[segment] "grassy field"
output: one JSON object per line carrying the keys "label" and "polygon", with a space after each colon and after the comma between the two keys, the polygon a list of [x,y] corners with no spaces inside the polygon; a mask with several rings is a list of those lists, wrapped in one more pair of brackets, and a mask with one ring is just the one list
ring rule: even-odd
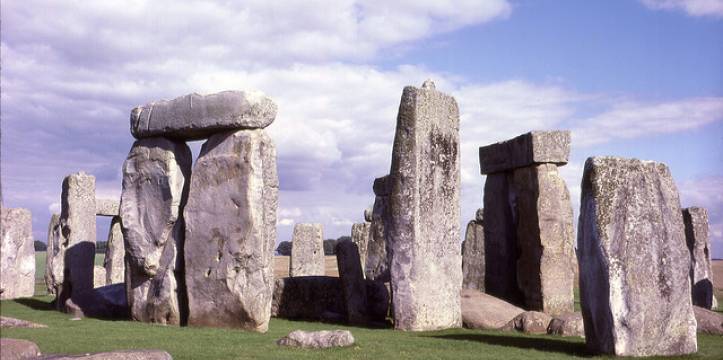
{"label": "grassy field", "polygon": [[[561,359],[587,356],[583,339],[546,336],[531,336],[505,332],[460,329],[415,333],[395,331],[390,329],[372,329],[317,323],[272,319],[268,334],[259,334],[227,329],[167,327],[128,321],[106,321],[91,319],[71,322],[68,315],[53,310],[50,305],[51,296],[36,296],[35,298],[0,302],[0,312],[4,316],[10,316],[49,325],[47,329],[2,329],[1,336],[28,339],[38,344],[44,353],[80,353],[128,349],[156,348],[168,351],[176,359],[387,359],[509,359],[519,358],[540,359]],[[309,350],[280,348],[274,343],[277,339],[296,329],[310,330],[333,329],[349,329],[356,337],[356,345],[349,348],[325,350]],[[699,353],[684,359],[720,359],[723,352],[723,337],[698,335]],[[288,259],[277,259],[274,273],[282,274]],[[44,265],[44,256],[38,253],[38,273],[42,279]],[[327,274],[336,270],[333,262],[327,261]],[[102,262],[102,255],[95,260]]]}

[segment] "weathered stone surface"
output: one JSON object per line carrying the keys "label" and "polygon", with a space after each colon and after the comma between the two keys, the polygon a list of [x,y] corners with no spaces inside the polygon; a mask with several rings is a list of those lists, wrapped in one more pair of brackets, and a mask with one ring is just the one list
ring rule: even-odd
{"label": "weathered stone surface", "polygon": [[485,146],[479,148],[480,168],[482,174],[490,174],[538,164],[548,163],[562,165],[567,164],[570,151],[570,131],[533,131],[509,140]]}
{"label": "weathered stone surface", "polygon": [[105,352],[80,355],[58,355],[43,357],[44,360],[79,360],[77,359],[86,360],[172,360],[172,356],[165,351],[159,350],[122,350],[120,351]]}
{"label": "weathered stone surface", "polygon": [[116,200],[108,199],[95,199],[96,207],[96,216],[104,216],[115,217],[119,215],[120,202]]}
{"label": "weathered stone surface", "polygon": [[106,272],[104,267],[95,265],[93,270],[94,272],[94,288],[96,288],[101,287],[106,285]]}
{"label": "weathered stone surface", "polygon": [[0,328],[47,328],[47,325],[41,324],[14,318],[2,316],[0,316]]}
{"label": "weathered stone surface", "polygon": [[573,313],[567,313],[558,315],[552,319],[547,329],[547,333],[551,335],[585,337],[584,328],[584,324],[582,315],[579,311]]}
{"label": "weathered stone surface", "polygon": [[475,289],[485,291],[485,265],[484,232],[483,222],[480,220],[473,220],[468,223],[462,250],[462,263],[463,281],[462,288]]}
{"label": "weathered stone surface", "polygon": [[33,359],[37,359],[41,354],[40,350],[36,344],[28,340],[5,338],[0,338],[0,358],[4,360],[14,360]]}
{"label": "weathered stone surface", "polygon": [[717,301],[714,295],[713,282],[713,276],[710,245],[708,233],[708,216],[706,208],[694,207],[683,209],[683,220],[685,228],[686,240],[688,248],[690,252],[691,264],[690,272],[692,291],[692,301],[693,305],[702,307],[708,309],[713,309],[717,308]]}
{"label": "weathered stone surface", "polygon": [[346,311],[341,279],[337,277],[319,276],[305,276],[301,277],[291,277],[276,279],[275,284],[271,309],[272,316],[281,318],[313,320],[317,321],[336,316],[329,314],[337,314],[336,317],[345,318]]}
{"label": "weathered stone surface", "polygon": [[202,139],[219,132],[241,129],[255,129],[264,128],[272,123],[275,119],[277,108],[274,102],[262,93],[255,91],[225,91],[214,94],[206,95],[190,94],[171,100],[163,100],[154,102],[134,108],[131,113],[131,131],[134,137],[139,138],[161,136],[186,140]]}
{"label": "weathered stone surface", "polygon": [[290,259],[289,272],[289,276],[320,276],[324,275],[324,256],[322,228],[322,224],[305,224],[299,223],[294,226],[292,238],[292,253]]}
{"label": "weathered stone surface", "polygon": [[390,284],[381,281],[365,279],[366,286],[368,317],[371,326],[372,325],[386,324],[391,304],[391,299]]}
{"label": "weathered stone surface", "polygon": [[505,173],[487,174],[484,188],[483,209],[484,216],[485,276],[485,292],[489,294],[519,306],[524,305],[524,297],[517,284],[517,260],[519,256],[517,245],[517,237],[514,217],[516,213],[510,204],[515,202],[514,193],[511,189],[512,176]]}
{"label": "weathered stone surface", "polygon": [[357,246],[360,260],[360,266],[362,270],[362,278],[366,261],[367,250],[369,242],[371,235],[371,223],[367,222],[364,223],[360,223],[352,224],[351,233],[351,241]]}
{"label": "weathered stone surface", "polygon": [[518,315],[502,328],[502,330],[515,330],[530,334],[546,334],[548,327],[552,320],[552,317],[544,313],[535,311],[526,311]]}
{"label": "weathered stone surface", "polygon": [[514,318],[526,310],[515,306],[505,301],[473,289],[461,289],[461,304],[463,323],[465,328],[492,330],[501,328],[507,324]]}
{"label": "weathered stone surface", "polygon": [[582,184],[581,205],[577,247],[580,269],[580,293],[587,345],[591,351],[626,356],[679,355],[697,352],[696,325],[690,297],[690,256],[686,245],[679,196],[668,167],[660,163],[611,157],[593,157],[586,161]]}
{"label": "weathered stone surface", "polygon": [[516,230],[518,257],[516,262],[517,268],[517,284],[523,295],[525,308],[555,315],[574,311],[574,269],[576,265],[574,258],[572,211],[569,193],[565,183],[558,173],[557,166],[553,164],[542,164],[513,170],[512,179],[517,223]]}
{"label": "weathered stone surface", "polygon": [[35,268],[35,255],[32,232],[32,216],[30,210],[19,208],[10,208],[0,207],[0,299],[11,299],[34,296]]}
{"label": "weathered stone surface", "polygon": [[185,255],[190,325],[231,327],[262,332],[267,331],[273,290],[273,254],[276,237],[276,214],[278,203],[278,179],[276,163],[276,151],[272,140],[261,130],[242,130],[212,135],[204,145],[192,172],[190,193],[184,214],[186,229]]}
{"label": "weathered stone surface", "polygon": [[476,211],[475,216],[475,220],[479,222],[483,222],[484,218],[484,209],[482,208],[480,208]]}
{"label": "weathered stone surface", "polygon": [[715,335],[723,335],[723,314],[718,313],[698,306],[693,307],[697,325],[697,332]]}
{"label": "weathered stone surface", "polygon": [[106,248],[104,259],[104,266],[106,274],[106,284],[110,284],[123,283],[125,274],[125,248],[122,230],[121,219],[119,215],[112,218],[107,239]]}
{"label": "weathered stone surface", "polygon": [[289,335],[278,340],[277,344],[281,346],[285,346],[320,349],[321,348],[344,347],[353,345],[355,340],[351,333],[347,330],[340,330],[328,331],[326,330],[310,332],[300,330],[292,331]]}
{"label": "weathered stone surface", "polygon": [[130,319],[130,310],[128,304],[125,284],[117,284],[102,286],[83,293],[83,297],[70,298],[65,301],[63,305],[66,312],[72,315],[77,319],[85,317],[126,320]]}
{"label": "weathered stone surface", "polygon": [[90,297],[87,293],[93,292],[94,284],[94,265],[96,234],[95,177],[82,172],[69,175],[65,178],[62,185],[60,222],[64,251],[64,274],[62,287],[58,292],[57,304],[61,307],[71,295],[76,303],[83,307]]}
{"label": "weathered stone surface", "polygon": [[126,246],[125,283],[132,318],[137,321],[167,324],[180,324],[184,318],[185,300],[183,270],[183,262],[178,253],[182,249],[183,241],[182,208],[188,192],[188,180],[190,176],[192,160],[190,150],[186,144],[162,138],[149,138],[135,142],[123,166],[123,184],[120,210],[122,231]]}
{"label": "weathered stone surface", "polygon": [[364,218],[365,222],[371,222],[372,220],[372,215],[373,209],[370,209],[368,208],[364,210]]}
{"label": "weathered stone surface", "polygon": [[389,239],[393,253],[391,261],[391,278],[395,329],[417,331],[460,327],[462,323],[459,294],[462,282],[461,254],[459,242],[460,212],[459,205],[460,173],[459,150],[459,109],[454,98],[435,90],[432,81],[426,81],[421,88],[409,86],[404,89],[399,110],[390,171],[391,187],[390,203],[391,207],[391,222],[389,230]]}
{"label": "weathered stone surface", "polygon": [[357,244],[351,241],[341,241],[336,244],[335,250],[340,279],[345,301],[347,320],[350,324],[365,324],[368,322],[367,313],[367,299],[366,286],[363,273]]}
{"label": "weathered stone surface", "polygon": [[52,214],[48,227],[46,258],[46,265],[44,277],[47,290],[49,294],[57,296],[62,285],[64,276],[65,258],[65,249],[60,220],[60,214]]}
{"label": "weathered stone surface", "polygon": [[389,194],[391,193],[389,175],[375,179],[373,187],[376,196],[372,212],[372,219],[370,227],[370,235],[366,250],[365,269],[365,275],[366,279],[386,282],[390,282],[390,276],[391,250],[387,238],[387,230],[390,219]]}

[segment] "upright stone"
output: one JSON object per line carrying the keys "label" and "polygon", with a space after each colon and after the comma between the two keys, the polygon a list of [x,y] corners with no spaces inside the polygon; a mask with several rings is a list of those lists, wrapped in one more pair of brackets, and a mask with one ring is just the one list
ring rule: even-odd
{"label": "upright stone", "polygon": [[30,210],[19,208],[4,208],[0,204],[0,299],[12,299],[33,296],[35,287],[35,259],[34,242],[32,234],[32,216]]}
{"label": "upright stone", "polygon": [[391,279],[395,329],[421,331],[458,327],[462,325],[459,293],[462,285],[462,271],[459,241],[459,200],[460,178],[459,147],[459,110],[454,98],[435,90],[434,84],[428,80],[419,88],[409,86],[404,89],[401,100],[392,155],[390,204],[391,208],[391,219],[389,237],[393,253],[391,263]]}
{"label": "upright stone", "polygon": [[466,230],[465,239],[463,243],[462,256],[463,288],[474,289],[485,292],[485,249],[483,215],[483,209],[479,209],[476,214],[476,218],[468,223]]}
{"label": "upright stone", "polygon": [[270,137],[261,130],[243,130],[212,135],[203,146],[192,173],[189,199],[185,209],[186,235],[185,253],[190,325],[230,327],[262,332],[267,331],[270,316],[273,287],[273,254],[276,237],[276,215],[278,200],[278,180],[275,147]]}
{"label": "upright stone", "polygon": [[364,270],[364,265],[366,261],[366,255],[370,236],[371,228],[371,223],[367,222],[362,223],[357,223],[352,225],[351,232],[351,241],[357,245],[360,261],[360,266],[363,273]]}
{"label": "upright stone", "polygon": [[46,264],[44,277],[48,293],[57,296],[63,282],[64,275],[65,249],[63,237],[61,229],[60,214],[52,214],[48,227],[47,245],[46,254]]}
{"label": "upright stone", "polygon": [[319,276],[324,275],[324,251],[323,247],[322,224],[302,224],[300,223],[295,225],[292,237],[292,251],[289,268],[289,276],[293,277],[298,276]]}
{"label": "upright stone", "polygon": [[708,216],[706,208],[690,207],[683,210],[683,218],[687,245],[690,252],[691,264],[690,274],[692,289],[692,301],[693,305],[702,307],[708,309],[713,309],[717,308],[717,303],[713,289],[713,276],[710,245],[709,239]]}
{"label": "upright stone", "polygon": [[243,129],[257,129],[264,128],[274,121],[277,108],[274,102],[263,94],[255,91],[224,91],[215,94],[201,95],[194,93],[171,100],[161,100],[137,107],[131,111],[131,131],[134,137],[141,138],[160,136],[185,140],[196,140],[206,138],[223,131]]}
{"label": "upright stone", "polygon": [[518,256],[517,263],[517,283],[524,297],[526,308],[543,312],[554,316],[574,311],[574,260],[572,211],[569,193],[565,183],[558,173],[557,166],[553,164],[542,164],[513,170],[513,183],[516,196],[517,224],[516,228]]}
{"label": "upright stone", "polygon": [[389,196],[391,192],[390,185],[389,175],[375,179],[373,189],[376,196],[371,216],[370,237],[367,247],[365,263],[365,278],[369,280],[375,280],[385,282],[390,282],[390,276],[391,251],[387,238],[387,229],[391,220],[390,215]]}
{"label": "upright stone", "polygon": [[183,228],[182,213],[187,195],[192,162],[191,151],[185,143],[173,141],[163,138],[149,138],[135,142],[123,166],[123,185],[120,208],[122,231],[126,247],[125,279],[127,296],[132,318],[137,321],[179,325],[185,321],[185,296],[182,257],[177,254],[183,250]]}
{"label": "upright stone", "polygon": [[120,216],[114,216],[111,221],[110,227],[108,235],[104,260],[104,266],[106,274],[106,283],[109,284],[124,283],[125,269],[125,248],[122,231],[121,220]]}
{"label": "upright stone", "polygon": [[357,325],[362,325],[368,322],[367,311],[367,293],[357,244],[351,241],[340,241],[336,246],[335,250],[341,283],[345,301],[347,319],[350,324]]}
{"label": "upright stone", "polygon": [[662,356],[687,354],[697,352],[696,325],[690,295],[690,256],[685,244],[685,236],[678,192],[667,166],[661,163],[611,157],[591,157],[586,162],[583,176],[577,252],[579,257],[581,302],[587,346],[591,351],[622,356]]}
{"label": "upright stone", "polygon": [[59,293],[58,305],[62,307],[70,296],[76,304],[84,305],[94,287],[94,266],[96,235],[95,177],[82,172],[66,176],[63,182],[61,198],[61,214],[60,218],[61,230],[65,244],[65,266],[62,289]]}

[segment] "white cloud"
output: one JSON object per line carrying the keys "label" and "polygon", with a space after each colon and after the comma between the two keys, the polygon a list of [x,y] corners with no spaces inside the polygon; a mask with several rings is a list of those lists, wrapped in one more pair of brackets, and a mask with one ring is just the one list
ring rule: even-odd
{"label": "white cloud", "polygon": [[704,16],[723,17],[723,0],[641,0],[643,4],[652,9],[659,10],[681,10],[692,16]]}

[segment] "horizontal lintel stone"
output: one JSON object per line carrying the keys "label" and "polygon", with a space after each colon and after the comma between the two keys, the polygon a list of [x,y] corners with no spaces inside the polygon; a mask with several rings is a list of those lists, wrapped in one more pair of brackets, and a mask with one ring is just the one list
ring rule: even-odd
{"label": "horizontal lintel stone", "polygon": [[551,163],[561,166],[567,163],[570,151],[570,131],[534,131],[521,135],[509,140],[485,146],[479,148],[480,171],[482,175],[511,170],[536,164]]}

